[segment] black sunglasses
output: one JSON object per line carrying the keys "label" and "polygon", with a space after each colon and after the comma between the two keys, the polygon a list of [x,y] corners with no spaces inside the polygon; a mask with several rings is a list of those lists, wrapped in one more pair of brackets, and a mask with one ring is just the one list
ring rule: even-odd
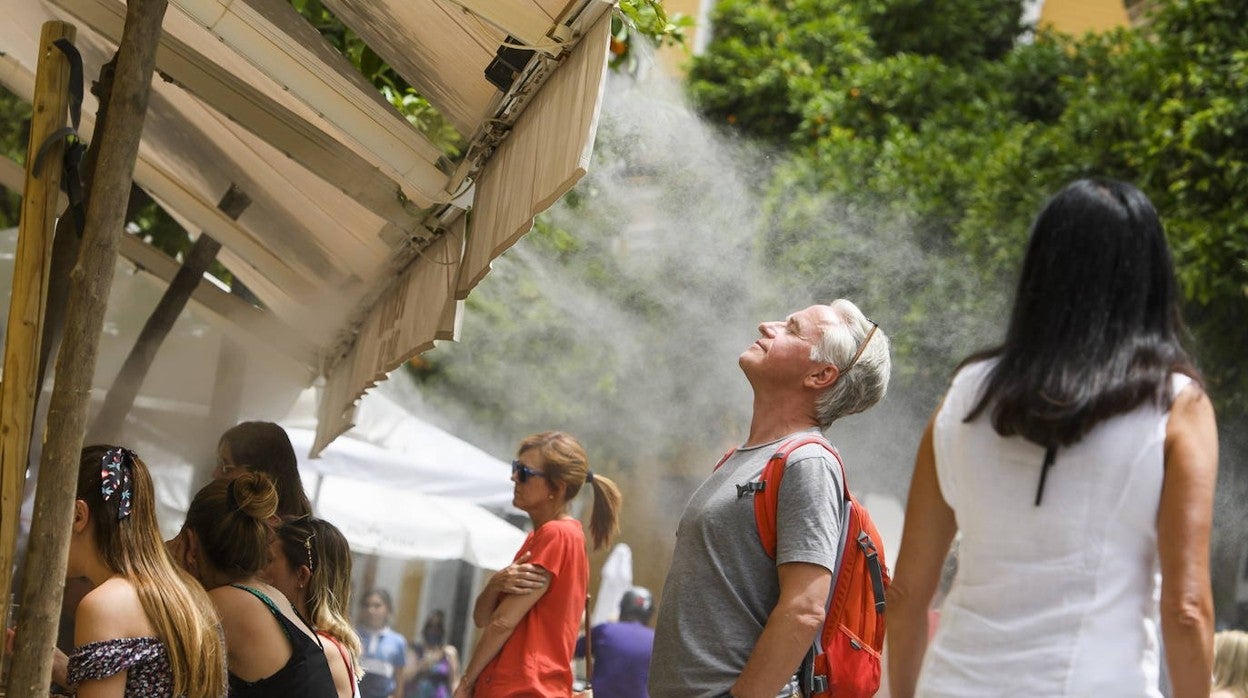
{"label": "black sunglasses", "polygon": [[531,477],[545,477],[545,473],[530,468],[523,464],[517,460],[513,460],[511,465],[513,474],[517,475],[517,481],[522,484],[526,482]]}

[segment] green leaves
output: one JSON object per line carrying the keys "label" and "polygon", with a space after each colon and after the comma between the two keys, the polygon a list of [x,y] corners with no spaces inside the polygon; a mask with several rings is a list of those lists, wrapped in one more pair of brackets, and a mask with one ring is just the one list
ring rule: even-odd
{"label": "green leaves", "polygon": [[656,46],[669,46],[688,47],[688,31],[694,26],[694,18],[682,14],[668,15],[660,0],[620,0],[617,13],[613,15],[611,28],[612,36],[610,46],[611,56],[609,64],[612,69],[635,73],[639,66],[636,42],[646,41]]}
{"label": "green leaves", "polygon": [[[709,119],[791,149],[791,160],[776,171],[767,208],[777,213],[772,243],[792,251],[786,262],[814,275],[819,265],[806,259],[836,258],[844,243],[813,233],[817,217],[801,213],[809,203],[831,197],[913,230],[921,245],[931,246],[994,289],[1010,288],[1033,216],[1048,196],[1070,180],[1095,174],[1135,182],[1152,198],[1166,222],[1188,308],[1204,357],[1231,357],[1248,345],[1248,72],[1248,5],[1240,0],[1173,0],[1159,2],[1149,24],[1076,38],[1039,31],[1027,41],[1017,41],[1020,3],[994,0],[721,0],[714,11],[714,35],[706,53],[694,61],[688,91]],[[1234,368],[1239,359],[1205,363],[1222,405],[1248,406],[1248,373]],[[920,334],[933,310],[919,302],[908,313]],[[939,271],[915,272],[951,294],[976,288],[938,283]],[[952,346],[938,360],[949,366],[974,346]],[[970,298],[946,298],[970,313],[991,309]],[[894,332],[902,355],[910,349],[905,332]]]}

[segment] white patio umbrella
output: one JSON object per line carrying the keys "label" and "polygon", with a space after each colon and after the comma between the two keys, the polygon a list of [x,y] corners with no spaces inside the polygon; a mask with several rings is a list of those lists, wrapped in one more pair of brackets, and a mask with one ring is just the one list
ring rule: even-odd
{"label": "white patio umbrella", "polygon": [[287,417],[280,422],[289,435],[301,467],[327,476],[339,476],[419,490],[424,493],[456,498],[495,510],[511,511],[513,491],[508,464],[472,444],[422,420],[382,391],[375,391],[364,398],[356,411],[355,426],[339,437],[315,458],[309,458],[315,435],[315,389],[309,388],[299,396]]}
{"label": "white patio umbrella", "polygon": [[[418,450],[400,451],[389,449],[355,438],[349,433],[339,437],[314,459],[307,456],[315,435],[314,430],[287,426],[286,430],[294,448],[301,471],[336,478],[347,478],[454,499],[497,510],[509,510],[513,492],[508,465],[487,455],[488,460],[468,460],[446,448],[437,440],[428,442]],[[442,432],[442,439],[458,440]],[[306,486],[312,494],[313,485],[308,481]]]}
{"label": "white patio umbrella", "polygon": [[314,508],[317,515],[334,523],[348,540],[353,551],[398,559],[445,560],[461,559],[484,569],[500,569],[510,563],[527,534],[477,505],[455,499],[427,494],[417,490],[335,476],[325,476],[318,486]]}
{"label": "white patio umbrella", "polygon": [[624,594],[633,584],[633,569],[631,548],[626,543],[617,543],[602,566],[600,576],[601,580],[591,615],[591,626],[618,619],[620,603]]}

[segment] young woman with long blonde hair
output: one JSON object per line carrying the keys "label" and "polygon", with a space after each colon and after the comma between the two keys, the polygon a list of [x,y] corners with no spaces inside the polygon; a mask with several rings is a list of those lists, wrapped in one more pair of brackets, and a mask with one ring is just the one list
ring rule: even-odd
{"label": "young woman with long blonde hair", "polygon": [[347,619],[350,607],[352,559],[347,541],[337,527],[324,520],[306,516],[286,521],[276,529],[275,550],[265,571],[266,580],[285,595],[296,611],[309,620],[317,634],[324,640],[323,650],[331,671],[339,698],[352,698],[359,695],[357,678],[360,674],[359,663],[362,650],[360,638]]}
{"label": "young woman with long blonde hair", "polygon": [[54,678],[60,685],[73,686],[81,698],[184,696],[188,698],[220,698],[226,695],[225,653],[217,615],[205,591],[187,574],[177,567],[165,548],[156,519],[154,487],[145,464],[129,449],[97,444],[82,449],[68,561],[68,577],[85,576],[96,586],[82,598],[75,615],[75,648],[66,660],[61,654],[54,663]]}

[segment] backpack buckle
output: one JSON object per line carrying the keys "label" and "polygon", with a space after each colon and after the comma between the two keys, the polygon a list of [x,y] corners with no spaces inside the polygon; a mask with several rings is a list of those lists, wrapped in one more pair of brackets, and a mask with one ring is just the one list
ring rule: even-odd
{"label": "backpack buckle", "polygon": [[756,493],[765,491],[766,482],[761,481],[755,482],[748,482],[744,484],[735,485],[738,499],[740,499],[748,495],[752,496]]}

